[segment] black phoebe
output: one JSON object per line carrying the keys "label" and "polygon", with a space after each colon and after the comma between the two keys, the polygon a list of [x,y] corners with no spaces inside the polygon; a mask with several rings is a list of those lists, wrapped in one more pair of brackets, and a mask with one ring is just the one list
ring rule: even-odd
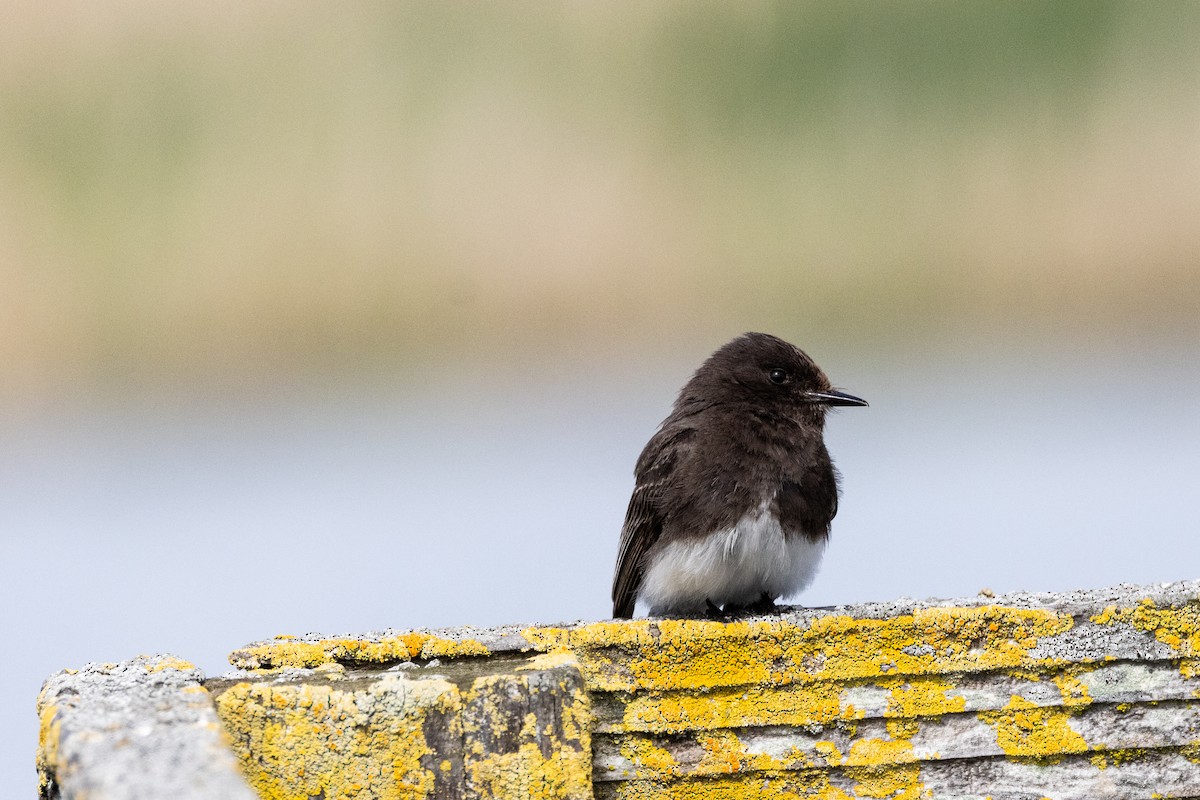
{"label": "black phoebe", "polygon": [[742,610],[769,611],[778,597],[795,594],[810,584],[821,558],[838,505],[838,477],[823,440],[824,418],[829,405],[866,406],[862,399],[834,390],[824,373],[804,352],[776,336],[749,332],[726,344],[706,360],[682,389],[671,412],[642,451],[635,468],[636,483],[624,522],[612,593],[614,618],[631,618],[638,599],[647,605],[652,616],[693,616]]}

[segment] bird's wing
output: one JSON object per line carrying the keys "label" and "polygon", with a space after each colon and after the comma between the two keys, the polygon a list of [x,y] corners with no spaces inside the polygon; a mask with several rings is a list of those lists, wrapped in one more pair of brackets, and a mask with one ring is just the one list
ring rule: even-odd
{"label": "bird's wing", "polygon": [[648,443],[639,458],[635,473],[636,485],[631,497],[623,527],[612,592],[614,618],[631,618],[645,572],[645,556],[662,532],[663,519],[661,509],[662,496],[676,466],[691,450],[692,428],[681,427],[658,432]]}

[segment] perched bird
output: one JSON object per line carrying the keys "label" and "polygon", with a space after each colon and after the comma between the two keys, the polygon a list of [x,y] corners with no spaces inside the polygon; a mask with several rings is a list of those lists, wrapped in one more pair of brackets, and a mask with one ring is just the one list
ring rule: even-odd
{"label": "perched bird", "polygon": [[637,601],[644,602],[652,616],[693,616],[770,611],[776,599],[797,593],[811,582],[821,559],[838,505],[838,477],[823,440],[825,414],[829,406],[866,406],[866,401],[833,389],[825,374],[803,351],[780,339],[764,333],[746,333],[720,348],[702,364],[681,391],[670,414],[644,448],[635,466],[635,485],[623,526],[612,592],[614,617],[631,618]]}

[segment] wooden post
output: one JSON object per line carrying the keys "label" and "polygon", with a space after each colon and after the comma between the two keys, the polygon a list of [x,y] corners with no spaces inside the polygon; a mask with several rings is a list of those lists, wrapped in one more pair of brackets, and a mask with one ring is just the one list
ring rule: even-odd
{"label": "wooden post", "polygon": [[[283,637],[243,647],[230,657],[241,673],[205,684],[248,783],[264,798],[744,798],[1057,799],[1061,800],[1200,795],[1200,581],[1058,594],[1019,594],[951,601],[900,601],[821,610],[798,609],[725,623],[702,620],[641,620],[435,631],[387,631],[356,636]],[[65,787],[69,777],[44,758],[49,779]],[[54,737],[44,735],[43,750],[53,749]]]}

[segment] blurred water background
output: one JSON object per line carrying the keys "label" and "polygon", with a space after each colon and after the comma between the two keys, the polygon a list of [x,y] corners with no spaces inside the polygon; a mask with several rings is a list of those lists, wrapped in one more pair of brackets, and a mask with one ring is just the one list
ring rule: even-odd
{"label": "blurred water background", "polygon": [[113,1],[8,4],[0,34],[0,601],[5,655],[0,694],[0,783],[15,797],[34,793],[35,698],[41,679],[60,668],[169,650],[217,674],[234,647],[279,633],[602,618],[634,460],[692,369],[713,349],[743,330],[768,330],[807,348],[837,384],[873,403],[830,418],[829,444],[846,480],[824,571],[799,601],[812,604],[1200,578],[1196,502],[1200,467],[1200,5],[1182,2],[845,3],[331,4]]}

